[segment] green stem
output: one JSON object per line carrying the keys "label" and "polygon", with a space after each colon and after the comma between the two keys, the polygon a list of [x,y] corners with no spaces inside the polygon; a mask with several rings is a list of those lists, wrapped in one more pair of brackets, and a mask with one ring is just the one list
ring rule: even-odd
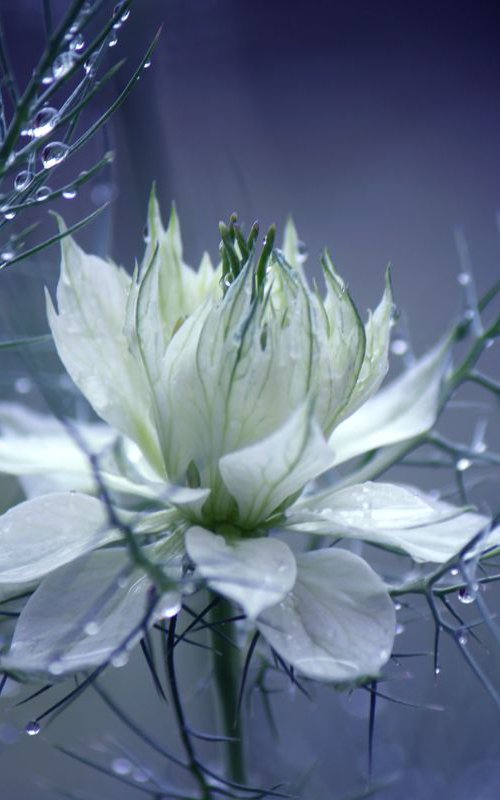
{"label": "green stem", "polygon": [[238,701],[241,676],[241,662],[239,649],[237,648],[234,622],[229,621],[235,616],[235,610],[230,601],[221,597],[211,612],[211,622],[214,626],[211,631],[213,652],[213,662],[215,689],[219,714],[219,721],[223,736],[231,737],[230,741],[225,742],[225,757],[228,779],[241,784],[246,784],[246,773],[242,726],[238,705]]}

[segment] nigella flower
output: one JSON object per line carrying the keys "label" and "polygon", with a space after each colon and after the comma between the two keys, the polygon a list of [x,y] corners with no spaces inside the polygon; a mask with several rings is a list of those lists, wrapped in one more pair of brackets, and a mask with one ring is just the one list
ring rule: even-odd
{"label": "nigella flower", "polygon": [[[410,488],[390,484],[345,480],[335,487],[314,491],[314,480],[330,468],[364,452],[397,447],[432,427],[437,413],[440,383],[448,362],[449,343],[445,340],[393,384],[376,394],[387,371],[392,302],[388,281],[381,302],[364,326],[348,292],[327,254],[322,258],[326,297],[310,288],[302,271],[295,229],[288,225],[283,250],[275,249],[272,228],[259,255],[255,227],[246,240],[234,221],[222,229],[222,265],[215,270],[206,255],[197,273],[184,264],[176,212],[164,231],[154,194],[149,209],[149,240],[143,262],[132,278],[114,264],[85,254],[72,239],[65,238],[56,310],[48,297],[48,319],[59,355],[71,377],[107,426],[92,428],[95,447],[108,441],[108,448],[98,460],[100,480],[113,496],[113,515],[107,503],[92,494],[93,472],[76,443],[12,407],[5,407],[0,456],[3,470],[22,475],[53,480],[53,489],[13,507],[0,520],[0,593],[4,598],[32,592],[19,617],[9,651],[0,659],[0,668],[22,678],[65,675],[118,658],[143,635],[142,626],[178,612],[187,566],[194,570],[188,583],[203,583],[240,606],[271,646],[303,675],[341,683],[377,675],[391,653],[395,629],[395,609],[384,581],[362,557],[331,543],[332,537],[357,538],[409,555],[418,561],[445,562],[485,525],[485,518],[435,501]],[[325,547],[299,553],[297,531],[324,538]],[[124,540],[124,525],[131,532],[140,557],[132,561]],[[153,581],[161,596],[145,621]],[[111,431],[119,435],[118,445],[109,450]]]}

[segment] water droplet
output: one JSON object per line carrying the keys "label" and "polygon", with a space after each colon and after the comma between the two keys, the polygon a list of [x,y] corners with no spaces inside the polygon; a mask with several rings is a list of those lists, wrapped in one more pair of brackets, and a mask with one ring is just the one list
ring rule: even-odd
{"label": "water droplet", "polygon": [[33,175],[30,171],[26,170],[21,170],[16,176],[14,182],[14,187],[17,191],[21,191],[25,189],[29,186],[33,179]]}
{"label": "water droplet", "polygon": [[151,238],[148,225],[145,225],[143,229],[143,239],[146,244],[148,244],[151,240]]}
{"label": "water droplet", "polygon": [[128,775],[132,771],[132,767],[131,762],[124,758],[114,758],[111,764],[111,767],[114,773],[118,775]]}
{"label": "water droplet", "polygon": [[405,355],[408,351],[408,343],[405,339],[399,338],[395,338],[391,343],[391,352],[395,355],[400,356]]}
{"label": "water droplet", "polygon": [[5,219],[9,221],[14,219],[16,215],[16,212],[12,210],[9,210],[8,207],[2,207],[2,212]]}
{"label": "water droplet", "polygon": [[69,48],[73,51],[79,51],[83,48],[85,44],[84,39],[81,33],[77,33],[70,43]]}
{"label": "water droplet", "polygon": [[111,659],[111,663],[115,668],[119,668],[123,667],[128,663],[129,659],[129,655],[126,651],[122,651],[115,654]]}
{"label": "water droplet", "polygon": [[68,51],[58,55],[54,61],[53,66],[53,77],[57,80],[65,76],[72,68],[75,62],[75,56],[73,52]]}
{"label": "water droplet", "polygon": [[96,64],[98,56],[97,52],[93,52],[89,57],[84,63],[84,67],[85,73],[90,77],[94,77],[96,70]]}
{"label": "water droplet", "polygon": [[441,668],[438,666],[436,666],[434,670],[435,675],[438,676],[441,672]]}
{"label": "water droplet", "polygon": [[[126,8],[120,16],[120,23],[124,23],[128,19],[130,15],[130,9]],[[114,16],[118,14],[125,4],[124,0],[120,0],[122,1],[118,3],[115,6],[113,14]]]}
{"label": "water droplet", "polygon": [[145,70],[150,68],[151,64],[151,60],[147,59],[149,60],[145,61],[143,68],[145,69]]}
{"label": "water droplet", "polygon": [[472,463],[468,458],[460,458],[456,463],[456,469],[460,472],[461,472],[465,471],[471,467]]}
{"label": "water droplet", "polygon": [[465,272],[461,272],[457,275],[457,279],[460,285],[465,286],[469,285],[471,282],[471,276],[469,273]]}
{"label": "water droplet", "polygon": [[42,84],[45,85],[49,85],[53,83],[53,75],[50,73],[46,73],[42,78]]}
{"label": "water droplet", "polygon": [[405,628],[403,624],[398,623],[396,626],[395,633],[396,636],[400,635],[404,632]]}
{"label": "water droplet", "polygon": [[118,39],[116,32],[112,31],[110,35],[109,34],[108,45],[111,48],[117,45]]}
{"label": "water droplet", "polygon": [[45,169],[50,169],[61,163],[67,156],[70,150],[69,146],[61,142],[56,141],[48,144],[44,147],[41,156],[43,165]]}
{"label": "water droplet", "polygon": [[41,727],[39,723],[35,720],[34,720],[27,723],[25,727],[25,733],[29,736],[35,736],[39,734]]}
{"label": "water droplet", "polygon": [[98,622],[94,621],[91,621],[84,625],[84,633],[88,636],[92,636],[96,635],[99,631],[100,630],[100,626]]}
{"label": "water droplet", "polygon": [[459,569],[457,568],[453,568],[450,570],[450,574],[453,576],[457,576],[459,573]]}
{"label": "water droplet", "polygon": [[466,604],[472,604],[475,600],[475,595],[468,587],[464,587],[459,590],[458,595],[458,599],[461,603]]}
{"label": "water droplet", "polygon": [[57,676],[61,675],[64,671],[64,666],[61,660],[57,659],[50,663],[48,669],[51,674]]}
{"label": "water droplet", "polygon": [[469,321],[473,320],[475,316],[475,311],[471,308],[467,308],[464,313],[464,315],[465,319]]}
{"label": "water droplet", "polygon": [[35,195],[35,199],[40,202],[41,202],[47,199],[51,194],[51,189],[47,186],[41,186],[36,190]]}
{"label": "water droplet", "polygon": [[492,347],[495,341],[494,338],[488,338],[487,340],[486,338],[485,345],[486,349],[488,349]]}
{"label": "water droplet", "polygon": [[158,614],[161,619],[168,619],[177,615],[181,609],[181,596],[176,590],[171,592],[167,592],[160,600],[158,608]]}
{"label": "water droplet", "polygon": [[397,602],[395,602],[394,605],[394,607],[396,611],[400,611],[402,607],[401,603]]}
{"label": "water droplet", "polygon": [[467,635],[464,633],[460,633],[460,634],[458,637],[458,641],[461,646],[465,646],[467,644],[468,638],[467,640]]}
{"label": "water droplet", "polygon": [[73,199],[77,196],[77,191],[76,187],[72,186],[70,186],[65,189],[64,189],[62,193],[62,197],[66,199]]}
{"label": "water droplet", "polygon": [[58,119],[58,113],[56,109],[51,107],[45,107],[36,114],[30,134],[36,138],[44,136],[52,131],[56,124]]}
{"label": "water droplet", "polygon": [[15,254],[14,250],[10,248],[5,248],[0,254],[0,258],[1,258],[3,262],[8,262],[13,260],[15,256]]}

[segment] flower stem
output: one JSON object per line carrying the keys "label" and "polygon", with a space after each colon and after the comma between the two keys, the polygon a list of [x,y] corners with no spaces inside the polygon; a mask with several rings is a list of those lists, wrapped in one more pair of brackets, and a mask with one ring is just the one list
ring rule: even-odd
{"label": "flower stem", "polygon": [[223,735],[231,739],[224,743],[227,774],[228,779],[240,784],[246,784],[246,773],[242,725],[238,705],[239,690],[241,678],[241,664],[240,653],[236,643],[235,623],[231,621],[235,614],[234,608],[230,601],[219,597],[219,601],[211,610],[213,661],[215,691],[219,714],[219,723]]}

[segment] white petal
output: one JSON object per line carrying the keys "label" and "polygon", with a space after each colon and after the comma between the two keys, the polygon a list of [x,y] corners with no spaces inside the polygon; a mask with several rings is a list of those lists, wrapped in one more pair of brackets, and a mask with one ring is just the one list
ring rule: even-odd
{"label": "white petal", "polygon": [[54,572],[46,578],[28,601],[17,623],[10,651],[0,662],[0,667],[26,678],[40,678],[48,676],[53,680],[69,674],[101,665],[116,653],[123,655],[121,648],[126,644],[126,653],[143,634],[141,624],[148,608],[148,593],[151,583],[142,572],[131,570],[129,557],[122,548],[88,554]]}
{"label": "white petal", "polygon": [[375,677],[390,656],[395,632],[395,613],[393,604],[383,582],[365,561],[349,552],[337,549],[328,549],[300,555],[297,559],[298,572],[295,587],[281,603],[265,611],[257,622],[258,629],[278,653],[303,675],[318,680],[337,682],[353,681],[365,677]]}
{"label": "white petal", "polygon": [[60,566],[95,548],[118,538],[120,534],[116,531],[110,531],[108,517],[104,505],[97,499],[86,495],[74,493],[55,493],[32,499],[15,506],[0,517],[0,584],[27,583],[38,579]]}
{"label": "white petal", "polygon": [[202,528],[196,526],[189,529],[186,534],[186,547],[188,554],[212,589],[241,605],[247,616],[254,619],[266,608],[280,601],[294,585],[296,576],[296,566],[294,557],[287,545],[277,539],[265,538],[254,538],[227,540]]}
{"label": "white petal", "polygon": [[366,342],[364,357],[356,384],[349,400],[341,415],[342,419],[348,417],[362,405],[380,386],[388,370],[388,358],[393,308],[393,301],[389,275],[387,275],[385,290],[382,299],[374,312],[370,314],[365,326]]}
{"label": "white petal", "polygon": [[303,488],[305,484],[332,465],[333,455],[312,415],[311,403],[304,403],[277,432],[254,445],[224,456],[219,462],[220,472],[228,490],[237,502],[241,525],[249,528],[264,520],[287,499]]}
{"label": "white petal", "polygon": [[[0,472],[21,476],[38,476],[42,478],[44,491],[70,489],[85,492],[95,492],[95,482],[88,456],[71,437],[67,430],[56,418],[41,414],[14,404],[0,403]],[[116,435],[111,429],[101,424],[73,424],[88,452],[97,453],[112,442]]]}
{"label": "white petal", "polygon": [[380,447],[394,444],[421,435],[430,429],[435,422],[439,410],[440,388],[449,360],[451,338],[447,337],[400,376],[367,401],[355,414],[343,422],[333,433],[330,439],[330,443],[336,454],[335,463],[339,464],[349,459]]}
{"label": "white petal", "polygon": [[163,471],[156,435],[151,420],[151,401],[143,370],[130,351],[124,332],[125,317],[130,278],[124,271],[112,263],[84,253],[69,236],[62,241],[62,255],[61,274],[57,289],[58,312],[57,314],[47,293],[47,315],[58,353],[71,377],[89,401],[99,416],[122,433],[135,441],[157,470]]}
{"label": "white petal", "polygon": [[[290,511],[290,528],[311,533],[324,534],[362,539],[387,548],[401,550],[409,554],[415,561],[444,562],[456,555],[476,534],[487,526],[489,519],[479,514],[468,512],[446,503],[438,501],[416,490],[392,484],[378,483],[366,483],[311,496],[295,504]],[[500,528],[487,536],[482,544],[484,549],[500,541]]]}

